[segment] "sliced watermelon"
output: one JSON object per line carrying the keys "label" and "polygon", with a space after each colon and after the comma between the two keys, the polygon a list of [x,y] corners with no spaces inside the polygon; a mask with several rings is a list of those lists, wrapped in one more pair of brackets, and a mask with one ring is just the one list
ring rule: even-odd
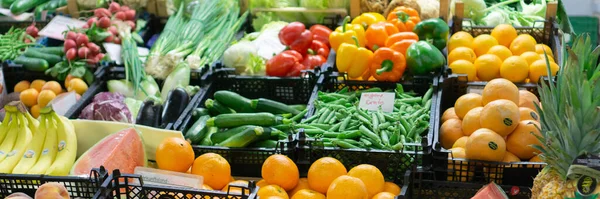
{"label": "sliced watermelon", "polygon": [[75,163],[71,170],[71,175],[88,175],[92,168],[96,168],[103,166],[111,173],[114,169],[118,169],[123,173],[133,173],[136,166],[145,166],[147,163],[147,159],[142,138],[134,128],[127,128],[104,138],[84,153]]}
{"label": "sliced watermelon", "polygon": [[470,199],[508,199],[508,197],[502,188],[493,182],[491,182],[491,183],[485,186],[478,191],[475,196]]}

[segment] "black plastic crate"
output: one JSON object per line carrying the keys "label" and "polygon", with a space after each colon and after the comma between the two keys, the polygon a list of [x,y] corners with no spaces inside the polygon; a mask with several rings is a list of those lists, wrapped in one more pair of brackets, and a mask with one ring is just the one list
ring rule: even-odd
{"label": "black plastic crate", "polygon": [[[228,192],[224,192],[208,190],[202,190],[183,187],[169,186],[164,186],[149,184],[144,184],[142,176],[133,174],[121,174],[118,170],[114,170],[110,176],[104,182],[100,191],[94,197],[94,199],[107,199],[111,198],[128,199],[136,199],[140,198],[155,199],[203,199],[207,198],[216,199],[253,199],[257,198],[256,193],[259,190],[254,181],[249,182],[247,186],[230,185],[230,190],[233,188],[237,188],[241,189],[241,193],[229,191]],[[250,193],[248,194],[241,194],[243,193]]]}
{"label": "black plastic crate", "polygon": [[[375,166],[381,170],[386,179],[401,184],[403,180],[402,176],[407,171],[419,166],[429,167],[431,165],[430,158],[433,135],[433,129],[427,129],[427,136],[422,136],[421,143],[406,143],[403,149],[399,151],[370,149],[343,149],[336,147],[325,147],[321,141],[313,138],[307,138],[303,132],[299,134],[297,151],[298,159],[298,166],[301,167],[301,171],[307,171],[312,163],[322,157],[332,157],[341,161],[348,170],[360,164],[370,164]],[[318,84],[315,88],[311,97],[307,118],[315,113],[315,108],[313,102],[317,99],[318,91],[334,92],[348,86],[350,91],[379,87],[383,90],[396,88],[397,83],[391,82],[361,81],[347,80],[345,76],[336,72],[328,72],[319,78]],[[432,85],[434,90],[432,97],[432,104],[436,103],[437,83],[437,77],[433,77],[422,79],[414,79],[420,81],[411,81],[399,82],[406,91],[412,90],[422,96]],[[433,117],[435,109],[431,109],[430,124],[434,122]]]}
{"label": "black plastic crate", "polygon": [[4,198],[13,193],[20,192],[24,193],[32,197],[34,197],[36,190],[37,192],[38,187],[48,182],[56,182],[64,185],[72,198],[92,198],[99,191],[102,184],[108,176],[108,172],[102,167],[97,169],[93,169],[90,173],[89,177],[69,176],[53,176],[41,175],[19,174],[0,174],[0,197]]}
{"label": "black plastic crate", "polygon": [[[396,199],[408,199],[431,198],[462,199],[467,199],[471,198],[482,188],[488,184],[484,183],[452,182],[453,181],[436,180],[435,176],[432,172],[418,171],[407,171],[406,175],[405,175],[409,182],[404,184],[401,194]],[[524,186],[499,185],[510,199],[527,199],[531,197],[531,192],[530,187]]]}
{"label": "black plastic crate", "polygon": [[[463,181],[483,183],[492,182],[499,184],[509,184],[521,186],[532,186],[535,177],[546,164],[539,162],[520,162],[510,163],[460,159],[461,158],[448,159],[450,151],[441,147],[439,141],[440,135],[439,129],[442,124],[440,120],[442,115],[446,109],[453,107],[456,100],[461,96],[472,90],[482,90],[487,82],[466,82],[466,75],[451,75],[440,79],[438,94],[437,93],[439,103],[432,106],[436,115],[434,116],[435,120],[432,126],[434,132],[433,155],[433,171],[435,172],[437,179],[445,179],[449,181]],[[518,89],[527,90],[538,96],[537,90],[538,85],[531,83],[516,83]]]}
{"label": "black plastic crate", "polygon": [[8,17],[0,19],[0,34],[3,34],[7,32],[12,28],[10,27],[19,28],[26,28],[32,24],[34,22],[35,22],[35,27],[36,27],[40,30],[46,26],[50,21],[51,20],[41,21],[35,21],[30,20],[26,21],[20,21],[14,20],[11,18]]}

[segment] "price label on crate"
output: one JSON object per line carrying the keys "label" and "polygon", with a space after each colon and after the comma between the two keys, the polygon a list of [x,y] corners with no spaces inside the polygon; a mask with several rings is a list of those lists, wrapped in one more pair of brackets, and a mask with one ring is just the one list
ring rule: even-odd
{"label": "price label on crate", "polygon": [[380,108],[385,112],[393,112],[395,97],[395,93],[385,92],[371,92],[367,93],[362,93],[361,98],[359,104],[359,108],[360,108],[373,111],[379,110]]}
{"label": "price label on crate", "polygon": [[67,31],[70,28],[79,28],[84,27],[82,26],[86,24],[86,22],[68,17],[60,16],[61,15],[53,17],[53,18],[41,31],[40,29],[39,35],[48,37],[49,38],[60,40],[64,40],[64,37],[63,32]]}
{"label": "price label on crate", "polygon": [[168,171],[143,167],[135,167],[134,173],[142,176],[143,181],[147,184],[166,185],[171,185],[189,187],[198,189],[202,188],[203,180],[203,176],[195,175],[184,173]]}

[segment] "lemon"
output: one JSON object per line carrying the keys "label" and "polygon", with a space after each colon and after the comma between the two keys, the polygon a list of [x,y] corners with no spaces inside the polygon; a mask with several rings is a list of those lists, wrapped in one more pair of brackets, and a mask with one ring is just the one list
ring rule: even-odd
{"label": "lemon", "polygon": [[461,60],[466,60],[470,62],[474,62],[476,58],[475,52],[471,49],[466,47],[458,47],[449,52],[448,59],[448,63],[453,63],[454,61]]}
{"label": "lemon", "polygon": [[519,56],[523,58],[527,61],[528,65],[530,65],[534,62],[538,60],[541,60],[541,58],[538,53],[532,52],[526,52],[522,54]]}
{"label": "lemon", "polygon": [[[529,72],[529,78],[531,82],[536,83],[537,83],[541,76],[548,76],[547,66],[545,61],[540,59],[534,62],[530,65]],[[550,62],[550,69],[553,77],[554,76],[555,76],[559,70],[559,66],[555,63],[554,62]]]}
{"label": "lemon", "polygon": [[[554,62],[555,64],[555,61],[553,57],[548,55],[548,58],[550,62]],[[542,54],[539,54],[539,55],[542,60],[546,60],[546,55]]]}
{"label": "lemon", "polygon": [[468,33],[463,31],[459,31],[459,32],[453,34],[448,41],[448,52],[450,52],[454,50],[455,48],[460,47],[466,47],[471,48],[471,45],[474,39],[472,35]]}
{"label": "lemon", "polygon": [[535,52],[539,54],[544,54],[544,50],[548,55],[549,56],[553,57],[553,53],[552,49],[548,46],[544,44],[536,44],[535,47]]}
{"label": "lemon", "polygon": [[478,36],[473,40],[472,44],[472,48],[475,52],[477,56],[480,56],[488,52],[490,48],[498,44],[497,40],[493,37],[487,34],[483,34]]}
{"label": "lemon", "polygon": [[505,47],[509,47],[512,42],[517,36],[517,31],[512,25],[506,24],[501,24],[499,25],[498,25],[492,30],[491,35],[493,37],[497,40],[499,44],[505,46]]}
{"label": "lemon", "polygon": [[473,63],[470,62],[465,60],[458,60],[449,65],[449,68],[452,69],[452,73],[455,74],[466,74],[467,76],[467,80],[470,81],[474,81],[477,74],[477,72]]}
{"label": "lemon", "polygon": [[486,54],[477,58],[475,62],[474,63],[477,73],[477,77],[482,81],[489,81],[500,76],[500,68],[502,64],[502,60],[497,56],[492,54]]}
{"label": "lemon", "polygon": [[515,55],[520,55],[524,53],[525,52],[530,51],[535,52],[535,50],[536,40],[530,35],[526,34],[522,34],[518,36],[511,42],[510,47],[509,47],[514,56]]}
{"label": "lemon", "polygon": [[506,47],[502,45],[497,45],[495,46],[494,46],[488,50],[487,54],[493,54],[497,56],[502,60],[504,60],[509,57],[512,56],[512,52]]}
{"label": "lemon", "polygon": [[502,64],[500,68],[500,73],[501,77],[513,82],[524,82],[528,76],[529,74],[529,66],[526,60],[523,58],[519,56],[512,56],[508,58],[502,63]]}

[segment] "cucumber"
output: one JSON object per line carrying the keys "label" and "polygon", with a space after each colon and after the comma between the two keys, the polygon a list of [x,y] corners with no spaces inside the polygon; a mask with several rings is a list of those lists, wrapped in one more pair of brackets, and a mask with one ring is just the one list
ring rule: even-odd
{"label": "cucumber", "polygon": [[1,4],[3,8],[10,8],[11,6],[16,0],[1,0]]}
{"label": "cucumber", "polygon": [[297,110],[302,111],[306,109],[307,107],[307,105],[299,104],[295,105],[289,105],[289,107],[291,107]]}
{"label": "cucumber", "polygon": [[31,58],[23,56],[20,56],[13,60],[16,64],[21,64],[27,70],[31,71],[42,72],[46,71],[49,67],[49,63],[45,60],[37,58]]}
{"label": "cucumber", "polygon": [[199,144],[206,135],[208,131],[208,127],[206,125],[206,121],[211,117],[207,115],[204,115],[199,118],[185,134],[185,139],[190,141],[191,144]]}
{"label": "cucumber", "polygon": [[209,119],[207,122],[207,126],[215,126],[221,128],[227,128],[241,126],[246,125],[271,126],[281,124],[288,124],[292,122],[288,119],[284,119],[280,117],[276,117],[276,116],[270,113],[237,113],[233,114],[222,114]]}
{"label": "cucumber", "polygon": [[52,2],[48,2],[41,4],[37,6],[36,7],[34,11],[35,16],[41,16],[41,14],[45,9],[47,5],[51,3]]}
{"label": "cucumber", "polygon": [[209,110],[204,108],[197,108],[193,110],[192,114],[192,118],[194,121],[198,120],[201,116],[208,115],[209,115]]}
{"label": "cucumber", "polygon": [[245,147],[254,142],[268,139],[271,135],[270,128],[256,127],[254,128],[248,128],[250,129],[234,135],[219,143],[215,145],[217,146],[230,147]]}
{"label": "cucumber", "polygon": [[231,108],[237,112],[240,113],[251,113],[256,111],[251,107],[251,100],[240,95],[234,92],[222,90],[223,91],[218,91],[214,93],[214,99],[224,105]]}
{"label": "cucumber", "polygon": [[65,53],[62,46],[58,46],[60,47],[50,47],[34,48],[30,48],[27,50],[33,50],[44,53],[49,54],[51,54],[59,56],[64,56],[65,54]]}
{"label": "cucumber", "polygon": [[200,145],[211,146],[213,145],[213,142],[211,140],[212,135],[213,135],[218,132],[218,128],[214,127],[210,127],[207,134],[206,135],[202,140],[200,143]]}
{"label": "cucumber", "polygon": [[215,133],[211,135],[210,139],[214,144],[220,143],[229,138],[237,134],[241,133],[245,131],[252,131],[259,126],[249,125],[245,125],[238,127],[229,129],[225,131]]}
{"label": "cucumber", "polygon": [[11,13],[15,15],[18,15],[23,13],[29,10],[34,8],[38,5],[46,2],[50,0],[17,0],[19,1],[15,1],[10,7]]}
{"label": "cucumber", "polygon": [[292,115],[296,115],[300,113],[302,111],[300,111],[280,102],[275,101],[263,98],[260,98],[255,100],[251,100],[251,107],[256,110],[261,111],[267,112],[275,114],[280,114],[291,113]]}
{"label": "cucumber", "polygon": [[260,141],[252,143],[250,146],[250,147],[265,148],[276,148],[278,143],[278,141],[274,140],[267,139],[267,140]]}
{"label": "cucumber", "polygon": [[235,110],[232,109],[223,105],[217,101],[211,99],[207,99],[205,102],[205,107],[209,109],[210,112],[216,115],[221,114],[236,113]]}
{"label": "cucumber", "polygon": [[29,48],[24,52],[24,56],[31,58],[37,58],[42,59],[47,61],[49,65],[53,66],[57,63],[61,61],[62,61],[61,57],[57,55],[44,53],[36,50],[33,50],[33,48]]}

